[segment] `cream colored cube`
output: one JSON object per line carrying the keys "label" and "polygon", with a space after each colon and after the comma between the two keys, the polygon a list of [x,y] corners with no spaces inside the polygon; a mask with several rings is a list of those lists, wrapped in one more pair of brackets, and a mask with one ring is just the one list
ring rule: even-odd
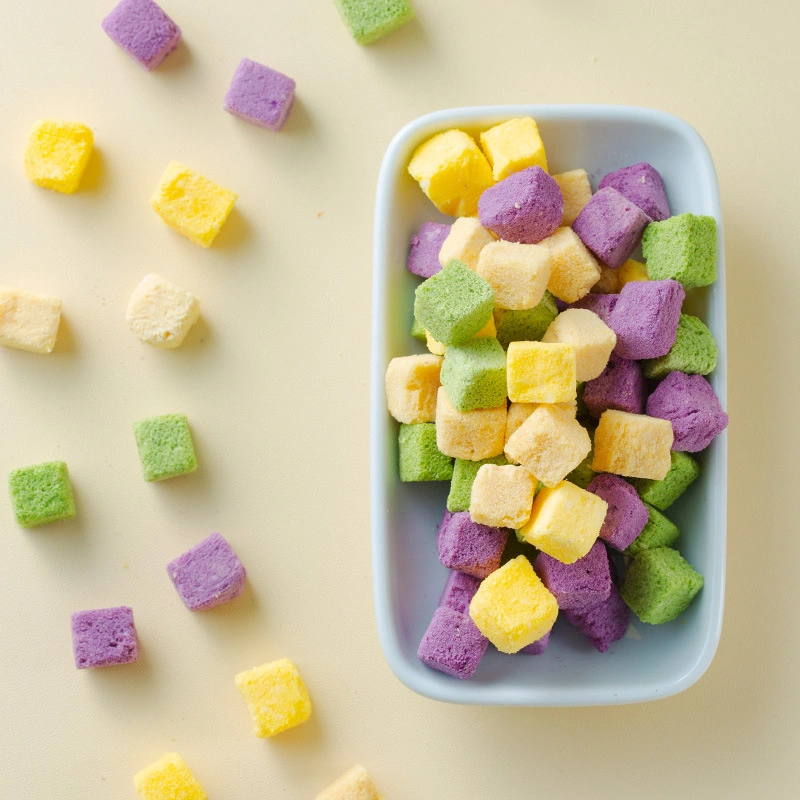
{"label": "cream colored cube", "polygon": [[199,300],[191,293],[155,274],[147,274],[131,296],[128,306],[126,316],[130,328],[140,341],[161,348],[176,348],[180,346],[191,328],[197,321],[200,313]]}
{"label": "cream colored cube", "polygon": [[591,450],[592,445],[588,433],[570,411],[550,405],[540,405],[510,437],[505,447],[506,458],[525,467],[547,486],[555,486],[582,462]]}
{"label": "cream colored cube", "polygon": [[44,354],[52,352],[56,342],[60,321],[62,304],[60,299],[38,295],[17,289],[0,287],[0,345],[35,353]]}
{"label": "cream colored cube", "polygon": [[510,343],[507,352],[507,374],[508,396],[512,402],[529,403],[567,403],[576,400],[576,362],[574,349],[569,345],[558,343],[544,343],[532,341],[518,341]]}
{"label": "cream colored cube", "polygon": [[598,315],[586,309],[565,309],[554,319],[543,336],[542,342],[549,343],[557,342],[569,344],[574,348],[576,357],[576,378],[578,382],[590,381],[598,377],[606,367],[611,354],[616,344],[616,335]]}
{"label": "cream colored cube", "polygon": [[524,466],[498,466],[484,463],[480,468],[473,483],[471,492],[470,515],[474,522],[494,527],[519,528],[529,519],[536,487],[536,479]]}
{"label": "cream colored cube", "polygon": [[[433,338],[428,331],[425,331],[426,337],[426,345],[431,354],[443,356],[446,350],[446,346]],[[475,334],[473,338],[486,337],[491,338],[496,337],[497,332],[493,315],[483,328]]]}
{"label": "cream colored cube", "polygon": [[527,310],[536,307],[542,300],[550,278],[550,253],[547,247],[537,244],[526,244],[501,241],[496,241],[485,246],[481,252],[477,264],[477,273],[487,280],[494,290],[496,307],[514,310]]}
{"label": "cream colored cube", "polygon": [[615,410],[607,410],[602,415],[595,433],[592,469],[597,472],[607,472],[627,477],[655,480],[663,480],[671,468],[671,450],[674,437],[671,423],[667,420]]}
{"label": "cream colored cube", "polygon": [[560,188],[563,198],[563,205],[562,226],[570,226],[575,220],[583,208],[591,198],[592,192],[587,172],[583,169],[577,169],[552,176]]}
{"label": "cream colored cube", "polygon": [[534,119],[529,117],[510,119],[480,134],[480,144],[493,170],[494,180],[499,181],[513,173],[529,167],[538,166],[547,171],[548,169],[545,148]]}
{"label": "cream colored cube", "polygon": [[436,416],[436,430],[437,446],[441,453],[452,457],[476,461],[500,455],[503,451],[507,410],[505,404],[497,407],[461,412],[454,407],[447,396],[444,387],[438,389]]}
{"label": "cream colored cube", "polygon": [[[509,406],[507,414],[505,441],[506,445],[511,437],[531,415],[539,406],[548,404],[532,403],[512,403]],[[551,404],[556,408],[567,411],[574,417],[577,412],[577,400],[565,403]]]}
{"label": "cream colored cube", "polygon": [[439,253],[439,260],[442,266],[446,265],[453,258],[461,261],[472,270],[476,270],[480,253],[484,247],[496,241],[496,237],[488,230],[484,228],[476,217],[461,217],[453,223],[447,236],[443,243]]}
{"label": "cream colored cube", "polygon": [[523,539],[562,563],[570,564],[587,555],[598,537],[608,509],[608,504],[599,497],[565,480],[554,487],[541,490],[535,499],[530,520],[518,532]]}
{"label": "cream colored cube", "polygon": [[598,263],[574,231],[568,227],[561,227],[541,243],[549,246],[551,257],[551,270],[548,288],[553,295],[567,303],[575,302],[587,294],[600,278],[600,271]]}
{"label": "cream colored cube", "polygon": [[435,355],[411,355],[392,359],[388,366],[385,379],[385,384],[388,410],[393,417],[401,423],[410,424],[426,422],[434,422],[436,414],[437,391],[440,385],[440,375],[443,358]]}
{"label": "cream colored cube", "polygon": [[356,765],[342,775],[332,784],[316,796],[315,800],[382,800],[378,790],[365,768],[360,765]]}

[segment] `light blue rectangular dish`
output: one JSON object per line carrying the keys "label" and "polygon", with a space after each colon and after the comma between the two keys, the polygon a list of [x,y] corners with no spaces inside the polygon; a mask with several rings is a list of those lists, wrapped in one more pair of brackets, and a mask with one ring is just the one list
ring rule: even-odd
{"label": "light blue rectangular dish", "polygon": [[606,172],[641,161],[648,161],[662,173],[673,213],[690,212],[714,216],[718,226],[718,279],[711,288],[689,291],[685,309],[701,317],[712,330],[719,348],[718,368],[709,378],[721,402],[726,405],[726,323],[723,230],[716,174],[709,151],[698,133],[683,121],[667,113],[636,107],[531,105],[450,109],[423,116],[404,127],[390,143],[381,166],[377,191],[374,236],[371,407],[371,512],[375,605],[379,635],[388,662],[399,680],[418,693],[442,701],[487,705],[566,706],[630,703],[663,698],[687,689],[703,675],[715,654],[721,630],[724,597],[727,487],[726,434],[720,435],[700,458],[703,474],[667,512],[682,531],[676,547],[705,576],[705,586],[688,610],[675,621],[658,627],[641,623],[633,616],[627,635],[604,654],[597,653],[578,631],[559,618],[544,656],[506,656],[490,648],[472,680],[459,681],[425,667],[416,658],[416,649],[435,609],[448,572],[436,555],[435,532],[445,507],[449,483],[401,484],[397,468],[397,424],[386,411],[384,392],[385,368],[392,357],[425,351],[410,335],[414,290],[420,281],[404,269],[410,237],[425,220],[445,221],[406,172],[413,149],[433,134],[457,126],[473,135],[511,117],[532,116],[537,120],[553,174],[581,167],[589,172],[594,187]]}

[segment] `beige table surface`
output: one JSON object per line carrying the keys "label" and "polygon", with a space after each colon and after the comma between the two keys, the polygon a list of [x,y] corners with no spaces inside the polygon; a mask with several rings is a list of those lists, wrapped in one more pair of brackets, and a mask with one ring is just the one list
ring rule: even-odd
{"label": "beige table surface", "polygon": [[[369,49],[351,41],[330,0],[165,0],[186,42],[158,71],[148,75],[112,44],[98,26],[113,0],[5,2],[0,36],[0,282],[63,297],[64,321],[57,350],[49,357],[0,351],[0,472],[57,457],[69,462],[80,512],[76,520],[26,532],[15,526],[5,491],[0,492],[2,555],[0,654],[0,799],[5,800],[92,800],[133,798],[132,773],[171,749],[181,752],[213,800],[308,799],[353,762],[364,762],[388,799],[789,797],[800,777],[797,473],[798,314],[798,5],[793,2],[663,2],[414,0],[420,19]],[[524,102],[608,102],[659,107],[688,119],[705,137],[717,163],[725,212],[730,324],[730,527],[726,621],[717,658],[699,684],[678,697],[639,706],[558,710],[453,707],[417,697],[392,676],[378,645],[372,610],[368,510],[368,387],[372,208],[379,160],[393,133],[413,117],[446,106]],[[237,211],[211,250],[203,250],[165,228],[146,201],[170,159],[179,159],[240,194]],[[247,594],[222,610],[193,615],[182,606],[165,573],[166,562],[215,529],[230,539],[250,572]],[[271,741],[257,740],[233,681],[235,672],[284,655],[297,661],[316,703],[313,721]],[[20,163],[28,129],[48,115],[83,121],[95,130],[97,151],[81,192],[58,196],[29,184]],[[161,273],[201,296],[203,319],[180,351],[160,352],[139,344],[125,327],[124,310],[129,294],[147,270]],[[72,662],[68,615],[76,609],[131,604],[144,650],[139,664],[103,671],[76,671]],[[222,112],[222,96],[242,55],[268,63],[298,80],[298,102],[283,133],[264,132]],[[190,415],[201,465],[196,476],[148,485],[141,477],[130,425],[142,416],[177,411]]]}

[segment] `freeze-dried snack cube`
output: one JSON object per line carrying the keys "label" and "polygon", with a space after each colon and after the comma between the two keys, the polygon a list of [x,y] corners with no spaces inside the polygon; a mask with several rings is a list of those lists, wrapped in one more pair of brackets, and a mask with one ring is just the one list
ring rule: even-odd
{"label": "freeze-dried snack cube", "polygon": [[408,171],[419,184],[425,194],[441,212],[453,216],[475,216],[478,210],[478,201],[483,192],[494,183],[491,167],[472,137],[460,130],[452,129],[434,136],[416,149],[408,165]]}
{"label": "freeze-dried snack cube", "polygon": [[652,220],[666,220],[671,213],[662,178],[659,172],[647,162],[639,162],[607,174],[602,178],[598,186],[601,190],[607,187],[612,187],[643,211]]}
{"label": "freeze-dried snack cube", "polygon": [[360,44],[364,45],[369,44],[392,32],[414,18],[415,14],[414,9],[407,0],[334,0],[344,22],[354,39]]}
{"label": "freeze-dried snack cube", "polygon": [[134,424],[134,432],[144,475],[145,481],[158,481],[194,472],[198,466],[193,445],[191,434],[186,415],[180,414],[168,414],[139,421]]}
{"label": "freeze-dried snack cube", "polygon": [[645,377],[652,379],[661,379],[674,370],[689,374],[707,375],[716,368],[717,356],[717,345],[710,331],[699,318],[686,314],[681,314],[678,323],[675,342],[668,353],[658,358],[646,361],[643,367]]}
{"label": "freeze-dried snack cube", "polygon": [[476,337],[464,344],[447,347],[441,372],[441,381],[453,406],[460,411],[468,411],[480,408],[494,408],[504,403],[507,397],[506,374],[506,354],[496,339],[488,337]]}
{"label": "freeze-dried snack cube", "polygon": [[398,438],[399,464],[400,481],[409,482],[450,480],[453,473],[453,459],[439,451],[437,444],[437,429],[434,423],[417,423],[400,426]]}
{"label": "freeze-dried snack cube", "polygon": [[583,609],[568,610],[563,613],[569,623],[578,628],[584,633],[593,647],[601,653],[607,652],[611,643],[620,639],[624,636],[628,626],[630,612],[628,607],[622,599],[616,586],[612,582],[609,594],[607,599],[593,606]]}
{"label": "freeze-dried snack cube", "polygon": [[[536,403],[511,403],[508,409],[506,425],[505,441],[506,445],[511,437],[533,413],[542,404]],[[577,401],[557,404],[546,404],[566,411],[575,416],[577,409]]]}
{"label": "freeze-dried snack cube", "polygon": [[412,355],[393,358],[388,365],[385,380],[385,388],[389,413],[399,422],[408,424],[435,421],[436,396],[440,382],[440,375],[443,360],[440,356],[430,355]]}
{"label": "freeze-dried snack cube", "polygon": [[134,784],[140,800],[207,800],[207,795],[178,753],[167,753],[157,761],[137,773],[134,777]]}
{"label": "freeze-dried snack cube", "polygon": [[463,572],[451,569],[439,600],[439,607],[448,607],[463,614],[468,614],[469,603],[479,587],[481,579]]}
{"label": "freeze-dried snack cube", "polygon": [[642,532],[648,520],[647,508],[632,485],[620,477],[612,474],[601,474],[596,476],[588,486],[587,491],[595,494],[607,502],[608,508],[599,536],[617,550],[624,551]]}
{"label": "freeze-dried snack cube", "polygon": [[453,470],[451,485],[447,500],[447,509],[452,512],[463,511],[469,511],[470,507],[472,487],[480,467],[487,463],[500,466],[509,464],[504,455],[493,457],[478,461],[456,458]]}
{"label": "freeze-dried snack cube", "polygon": [[509,528],[519,528],[529,520],[536,487],[536,480],[526,468],[517,466],[497,466],[488,464],[481,467],[472,486],[470,510],[470,515],[473,520],[484,525]]}
{"label": "freeze-dried snack cube", "polygon": [[121,47],[145,69],[149,71],[158,66],[168,54],[175,50],[181,38],[181,30],[166,13],[152,0],[121,0],[102,22],[102,28],[113,41]]}
{"label": "freeze-dried snack cube", "polygon": [[450,569],[457,570],[482,579],[498,568],[507,539],[508,531],[495,527],[483,525],[473,521],[467,512],[452,513],[446,510],[437,532],[437,550],[440,562]]}
{"label": "freeze-dried snack cube", "polygon": [[0,345],[35,353],[43,354],[50,353],[54,349],[60,324],[62,304],[59,298],[38,295],[12,288],[0,287]]}
{"label": "freeze-dried snack cube", "polygon": [[494,180],[499,181],[513,173],[529,167],[540,167],[546,172],[548,168],[545,150],[535,119],[529,117],[509,119],[481,133],[480,144],[493,170]]}
{"label": "freeze-dried snack cube", "polygon": [[432,355],[443,356],[446,351],[446,347],[442,343],[437,341],[431,336],[429,332],[425,331],[425,341],[428,349]]}
{"label": "freeze-dried snack cube", "polygon": [[476,267],[477,273],[486,279],[494,291],[495,305],[500,308],[522,311],[533,309],[542,301],[550,276],[550,265],[551,259],[549,249],[541,245],[496,241],[487,245],[481,250]]}
{"label": "freeze-dried snack cube", "polygon": [[556,599],[560,610],[588,608],[608,598],[611,587],[611,576],[608,557],[604,543],[597,540],[586,555],[571,564],[565,564],[544,552],[537,554],[533,567],[544,584]]}
{"label": "freeze-dried snack cube", "polygon": [[570,227],[560,227],[548,238],[541,243],[549,248],[551,259],[550,277],[547,288],[557,298],[568,303],[572,303],[585,296],[596,283],[600,276],[599,264],[575,232]]}
{"label": "freeze-dried snack cube", "polygon": [[428,221],[422,224],[417,233],[412,236],[406,264],[408,271],[415,275],[427,279],[441,270],[441,265],[439,261],[439,255],[442,246],[450,231],[452,226]]}
{"label": "freeze-dried snack cube", "polygon": [[224,101],[224,110],[242,119],[269,130],[278,131],[283,127],[294,103],[295,81],[278,71],[244,57],[238,65]]}
{"label": "freeze-dried snack cube", "polygon": [[592,288],[590,292],[604,294],[618,294],[624,285],[630,282],[650,280],[647,273],[645,264],[630,258],[616,270],[600,264],[600,279]]}
{"label": "freeze-dried snack cube", "polygon": [[125,606],[76,612],[71,615],[71,625],[75,665],[79,669],[96,668],[129,663],[137,661],[139,656],[139,649],[132,609]]}
{"label": "freeze-dried snack cube", "polygon": [[305,684],[295,665],[287,658],[276,660],[240,673],[235,676],[235,683],[246,703],[253,719],[255,735],[260,738],[270,737],[307,721],[312,714],[312,704]]}
{"label": "freeze-dried snack cube", "polygon": [[452,457],[476,461],[501,455],[503,451],[507,408],[505,403],[495,408],[477,409],[460,413],[451,403],[444,388],[440,387],[437,397],[436,424],[436,440],[438,448],[442,453]]}
{"label": "freeze-dried snack cube", "polygon": [[518,651],[519,654],[528,655],[540,655],[544,653],[548,645],[552,629],[542,637],[536,641]]}
{"label": "freeze-dried snack cube", "polygon": [[486,246],[495,241],[494,235],[482,226],[478,218],[469,216],[457,219],[452,225],[446,238],[442,244],[438,257],[439,262],[442,267],[454,259],[459,260],[472,270],[476,270],[480,253]]}
{"label": "freeze-dried snack cube", "polygon": [[[588,489],[588,486],[597,474],[591,467],[593,459],[593,449],[590,450],[586,457],[566,476],[566,480],[583,489]],[[589,431],[591,440],[593,432]]]}
{"label": "freeze-dried snack cube", "polygon": [[193,294],[157,275],[152,273],[145,276],[130,298],[126,314],[129,327],[139,340],[156,347],[173,349],[180,346],[191,328],[198,319],[200,314],[199,301]]}
{"label": "freeze-dried snack cube", "polygon": [[21,527],[28,528],[73,517],[76,513],[74,498],[66,463],[62,461],[54,461],[14,470],[9,474],[9,486],[12,505],[16,521]]}
{"label": "freeze-dried snack cube", "polygon": [[410,332],[411,336],[424,344],[427,344],[428,335],[421,323],[414,317],[412,322],[412,326]]}
{"label": "freeze-dried snack cube", "polygon": [[496,326],[496,337],[505,350],[512,341],[539,341],[547,328],[558,312],[553,296],[546,290],[542,299],[537,306],[529,310],[515,311],[495,307],[494,314],[494,319]]}
{"label": "freeze-dried snack cube", "polygon": [[641,533],[624,551],[625,555],[632,556],[645,550],[671,546],[679,537],[680,532],[677,526],[667,517],[652,505],[645,503],[648,514],[648,519]]}
{"label": "freeze-dried snack cube", "polygon": [[632,482],[642,500],[660,510],[664,511],[684,493],[689,486],[699,475],[701,470],[698,462],[686,453],[673,450],[671,454],[671,467],[665,478],[659,481],[655,480],[637,479]]}
{"label": "freeze-dried snack cube", "polygon": [[670,452],[673,444],[673,429],[669,421],[649,416],[608,409],[601,415],[594,439],[594,456],[592,467],[596,472],[609,472],[627,477],[660,480],[666,476],[671,466]]}
{"label": "freeze-dried snack cube", "polygon": [[417,658],[429,667],[459,679],[468,679],[474,674],[488,646],[488,640],[481,633],[471,618],[466,614],[445,606],[437,608],[418,648]]}
{"label": "freeze-dried snack cube", "polygon": [[374,783],[363,766],[356,765],[342,775],[328,787],[316,796],[315,800],[382,800]]}
{"label": "freeze-dried snack cube", "polygon": [[616,335],[597,314],[586,309],[572,308],[564,311],[555,318],[542,338],[542,342],[571,344],[574,349],[576,358],[576,381],[581,382],[593,380],[602,373],[616,344]]}
{"label": "freeze-dried snack cube", "polygon": [[510,343],[507,352],[507,372],[508,394],[512,402],[531,403],[549,403],[554,404],[572,402],[576,397],[576,361],[574,348],[569,344],[520,341]]}
{"label": "freeze-dried snack cube", "polygon": [[230,214],[238,195],[216,184],[193,170],[173,160],[168,166],[150,199],[151,206],[166,224],[202,247],[210,246]]}
{"label": "freeze-dried snack cube", "polygon": [[641,366],[639,362],[621,358],[612,353],[606,367],[598,377],[586,383],[583,394],[583,401],[588,412],[593,418],[598,419],[606,410],[613,409],[640,415],[644,410],[646,388]]}
{"label": "freeze-dried snack cube", "polygon": [[696,216],[690,213],[684,213],[660,222],[654,222],[647,226],[642,241],[643,253],[647,263],[647,273],[652,280],[674,279],[680,282],[685,290],[709,285],[716,280],[717,242],[717,231],[715,218],[708,216]]}
{"label": "freeze-dried snack cube", "polygon": [[552,176],[558,185],[563,197],[563,210],[561,226],[570,226],[575,220],[583,208],[591,198],[592,192],[587,172],[583,169],[576,169],[563,173],[557,174]]}
{"label": "freeze-dried snack cube", "polygon": [[78,187],[91,155],[93,147],[93,134],[90,128],[80,123],[49,119],[38,122],[30,133],[24,157],[24,167],[27,178],[38,186],[67,194],[74,193]]}

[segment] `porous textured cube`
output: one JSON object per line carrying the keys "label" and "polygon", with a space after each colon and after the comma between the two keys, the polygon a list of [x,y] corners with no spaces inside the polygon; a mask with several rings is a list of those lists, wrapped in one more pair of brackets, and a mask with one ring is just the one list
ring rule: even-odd
{"label": "porous textured cube", "polygon": [[[727,427],[729,419],[727,413],[723,410],[711,385],[705,378],[699,375],[687,375],[681,372],[671,372],[661,382],[647,400],[646,408],[648,415],[669,421],[674,433],[672,448],[679,451],[698,452],[708,447],[713,439]],[[638,477],[659,479],[659,476],[640,475]]]}
{"label": "porous textured cube", "polygon": [[450,676],[463,680],[473,676],[488,646],[488,641],[467,614],[446,606],[440,607],[434,613],[432,620],[423,637],[418,648],[417,657],[427,666]]}
{"label": "porous textured cube", "polygon": [[453,472],[453,459],[439,451],[437,444],[437,432],[436,425],[432,423],[401,424],[398,437],[399,465],[400,481],[409,482],[451,480]]}
{"label": "porous textured cube", "polygon": [[[587,489],[589,485],[596,475],[595,471],[590,468],[593,460],[593,448],[582,461],[567,475],[566,480],[583,489]],[[590,439],[593,432],[590,431]]]}
{"label": "porous textured cube", "polygon": [[468,614],[469,605],[481,582],[480,579],[463,572],[451,570],[439,600],[439,607],[447,607],[464,614]]}
{"label": "porous textured cube", "polygon": [[494,408],[504,403],[507,397],[506,374],[506,354],[496,339],[487,337],[477,337],[464,344],[447,348],[441,370],[441,381],[453,406],[460,411],[468,411],[480,408]]}
{"label": "porous textured cube", "polygon": [[442,266],[439,261],[439,256],[442,246],[450,231],[452,226],[429,221],[422,224],[417,233],[411,237],[409,252],[406,264],[408,271],[415,275],[426,279],[439,272]]}
{"label": "porous textured cube", "polygon": [[480,254],[484,247],[495,241],[494,235],[483,227],[478,219],[470,216],[457,219],[452,225],[446,238],[442,244],[438,257],[439,263],[443,266],[453,259],[459,260],[472,270],[476,270]]}
{"label": "porous textured cube", "polygon": [[540,303],[530,310],[514,311],[495,307],[494,318],[496,328],[496,336],[502,347],[506,350],[512,341],[539,341],[558,312],[553,296],[546,290]]}
{"label": "porous textured cube", "polygon": [[650,223],[644,233],[642,247],[649,277],[654,280],[673,279],[679,281],[686,290],[709,285],[716,280],[717,242],[717,231],[715,218],[708,216],[696,216],[690,213],[684,213],[659,222]]}
{"label": "porous textured cube", "polygon": [[587,555],[570,564],[565,564],[542,551],[537,555],[533,565],[537,574],[550,592],[555,596],[560,610],[588,608],[608,598],[611,586],[611,576],[608,557],[604,543],[598,540],[592,546]]}
{"label": "porous textured cube", "polygon": [[673,444],[673,430],[670,422],[646,415],[635,414],[609,409],[602,414],[594,437],[594,456],[592,467],[596,472],[607,472],[627,477],[661,480],[667,475],[671,465],[670,451]]}
{"label": "porous textured cube", "polygon": [[168,54],[175,50],[181,38],[181,30],[166,13],[152,0],[121,0],[102,22],[102,28],[113,41],[121,47],[145,69],[149,71],[158,66]]}
{"label": "porous textured cube", "polygon": [[575,232],[570,227],[560,227],[547,239],[541,243],[549,248],[551,259],[551,268],[548,289],[556,298],[568,303],[572,303],[585,296],[596,283],[600,276],[600,266]]}
{"label": "porous textured cube", "polygon": [[632,485],[619,476],[604,473],[596,476],[587,487],[587,491],[597,495],[609,505],[599,536],[618,551],[625,551],[642,532],[648,520],[647,508]]}
{"label": "porous textured cube", "polygon": [[587,309],[571,308],[560,313],[553,321],[542,338],[543,343],[561,343],[571,345],[575,351],[576,363],[576,378],[578,382],[590,381],[598,377],[605,369],[616,343],[616,335],[597,314]]}
{"label": "porous textured cube", "polygon": [[415,14],[414,9],[407,0],[334,0],[344,22],[354,39],[360,44],[364,45],[369,44],[392,32],[414,18]]}
{"label": "porous textured cube", "polygon": [[560,224],[563,210],[563,200],[557,183],[540,167],[529,167],[511,175],[483,192],[478,203],[478,213],[482,224],[503,240],[528,244],[535,244],[550,236]]}
{"label": "porous textured cube", "polygon": [[571,226],[583,208],[591,198],[592,192],[587,172],[583,169],[576,169],[552,176],[558,185],[563,197],[563,210],[561,226]]}
{"label": "porous textured cube", "polygon": [[689,374],[707,375],[715,369],[717,360],[717,348],[715,340],[711,332],[699,318],[686,314],[681,314],[678,323],[675,342],[668,353],[658,358],[646,361],[643,367],[645,377],[652,379],[661,379],[674,370]]}
{"label": "porous textured cube", "polygon": [[82,123],[48,119],[37,123],[30,133],[24,157],[24,167],[27,178],[38,186],[63,193],[70,194],[77,190],[91,155],[93,147],[93,134],[90,128]]}
{"label": "porous textured cube", "polygon": [[624,636],[628,626],[630,614],[628,607],[622,599],[616,586],[612,582],[609,594],[607,599],[593,606],[583,609],[565,610],[564,615],[568,622],[582,631],[586,636],[593,647],[601,653],[607,652],[611,644]]}
{"label": "porous textured cube", "polygon": [[412,323],[410,334],[411,336],[426,345],[428,339],[428,335],[421,323],[414,316]]}
{"label": "porous textured cube", "polygon": [[168,414],[142,420],[134,424],[134,432],[144,475],[145,481],[158,481],[194,472],[198,466],[192,440],[191,433],[186,415],[180,414]]}
{"label": "porous textured cube", "polygon": [[588,413],[597,420],[606,410],[613,409],[641,415],[644,410],[646,390],[641,364],[636,361],[621,358],[612,353],[606,367],[599,376],[585,384],[583,399]]}
{"label": "porous textured cube", "polygon": [[619,296],[615,294],[607,294],[589,293],[575,302],[565,307],[562,312],[572,309],[581,309],[589,311],[597,315],[606,325],[610,315],[616,305]]}
{"label": "porous textured cube", "polygon": [[645,162],[640,162],[635,164],[621,168],[604,176],[597,187],[602,190],[607,187],[612,187],[643,211],[652,220],[666,220],[671,214],[669,204],[661,175],[653,166]]}
{"label": "porous textured cube", "polygon": [[660,510],[664,511],[683,494],[695,479],[699,476],[701,469],[697,461],[686,453],[673,450],[671,454],[671,467],[665,478],[659,481],[642,479],[635,479],[633,484],[642,500]]}
{"label": "porous textured cube", "polygon": [[463,131],[452,129],[436,135],[419,146],[415,151],[408,165],[408,171],[419,184],[424,193],[442,213],[454,216],[475,216],[478,211],[478,201],[483,192],[494,183],[491,168],[486,158],[473,139]]}
{"label": "porous textured cube", "polygon": [[540,655],[544,653],[549,642],[551,631],[548,631],[543,637],[518,651],[519,654],[526,655]]}
{"label": "porous textured cube", "polygon": [[566,403],[576,400],[576,360],[574,348],[570,344],[517,341],[509,344],[507,352],[507,372],[508,394],[512,402],[531,403]]}
{"label": "porous textured cube", "polygon": [[482,634],[503,653],[514,653],[539,640],[551,630],[558,614],[558,606],[555,598],[539,579],[527,558],[521,555],[509,561],[483,581],[470,604],[470,616]]}
{"label": "porous textured cube", "polygon": [[679,528],[666,516],[653,506],[646,503],[648,515],[648,520],[641,533],[624,551],[625,555],[632,556],[649,549],[671,546],[679,537],[680,533]]}
{"label": "porous textured cube", "polygon": [[451,403],[444,388],[440,387],[437,397],[436,426],[436,441],[439,450],[447,456],[475,461],[494,457],[503,454],[507,408],[505,403],[495,408],[477,409],[460,413]]}
{"label": "porous textured cube", "polygon": [[506,530],[477,523],[472,520],[469,513],[465,512],[452,513],[446,510],[437,532],[437,551],[440,562],[449,569],[461,571],[482,580],[499,567],[508,534]]}
{"label": "porous textured cube", "polygon": [[134,785],[140,800],[207,800],[207,795],[179,754],[175,753],[167,753],[158,760],[138,772],[134,777]]}
{"label": "porous textured cube", "polygon": [[442,343],[437,341],[431,336],[429,332],[425,331],[425,342],[428,349],[431,354],[439,356],[443,356],[447,348]]}
{"label": "porous textured cube", "polygon": [[644,230],[650,221],[646,214],[633,203],[613,188],[607,187],[598,191],[588,202],[572,225],[573,229],[592,253],[604,264],[612,268],[618,268],[630,257],[640,241]]}
{"label": "porous textured cube", "polygon": [[38,295],[14,288],[0,287],[0,345],[35,353],[43,354],[50,353],[54,349],[60,324],[62,304],[59,298]]}
{"label": "porous textured cube", "polygon": [[218,533],[214,533],[166,565],[167,572],[181,599],[189,610],[205,610],[227,603],[240,595],[244,588],[247,571],[227,541]]}
{"label": "porous textured cube", "polygon": [[635,556],[627,571],[620,593],[626,604],[643,622],[651,624],[662,624],[673,620],[685,610],[703,586],[704,578],[676,550],[666,547],[644,550]]}
{"label": "porous textured cube", "polygon": [[238,65],[224,100],[224,110],[238,117],[268,130],[279,131],[285,124],[294,102],[295,80],[276,70],[244,57]]}
{"label": "porous textured cube", "polygon": [[509,464],[504,455],[494,457],[476,461],[456,458],[453,470],[453,475],[447,501],[447,509],[452,512],[463,511],[469,511],[470,507],[472,487],[480,467],[487,463],[499,466]]}
{"label": "porous textured cube", "polygon": [[191,328],[199,318],[200,310],[199,300],[190,292],[153,273],[145,276],[130,298],[126,314],[129,327],[140,341],[160,348],[176,348],[180,346]]}
{"label": "porous textured cube", "polygon": [[441,271],[419,285],[415,292],[414,314],[434,338],[446,346],[463,344],[477,334],[491,319],[494,302],[494,293],[489,283],[457,259],[445,264]]}
{"label": "porous textured cube", "polygon": [[54,461],[14,470],[9,474],[9,487],[12,506],[17,524],[24,528],[29,528],[73,517],[77,514],[66,462]]}
{"label": "porous textured cube", "polygon": [[563,563],[570,564],[587,555],[598,538],[607,510],[607,503],[596,495],[565,481],[554,487],[541,489],[534,502],[531,518],[518,532],[522,539]]}
{"label": "porous textured cube", "polygon": [[545,148],[535,121],[532,117],[522,117],[508,120],[481,133],[480,144],[493,170],[494,180],[499,181],[511,174],[529,167],[540,167],[546,172],[548,168]]}
{"label": "porous textured cube", "polygon": [[618,294],[624,285],[630,282],[649,280],[645,264],[630,258],[616,270],[600,264],[601,277],[591,290],[593,293],[608,294]]}
{"label": "porous textured cube", "polygon": [[71,615],[71,625],[75,665],[79,669],[96,668],[129,663],[137,661],[139,656],[139,649],[132,609],[126,606],[76,612]]}
{"label": "porous textured cube", "polygon": [[173,160],[167,167],[150,200],[151,206],[167,225],[201,246],[209,248],[230,214],[238,195],[218,185],[191,169]]}
{"label": "porous textured cube", "polygon": [[[542,404],[534,403],[511,403],[508,408],[506,424],[505,441],[506,446],[511,437],[533,413]],[[551,404],[555,407],[568,411],[574,416],[576,411],[576,403]]]}
{"label": "porous textured cube", "polygon": [[481,467],[472,486],[470,510],[470,516],[474,521],[484,525],[518,529],[529,520],[536,487],[536,480],[526,468],[518,466],[497,466],[488,464]]}
{"label": "porous textured cube", "polygon": [[439,386],[443,359],[439,356],[422,354],[393,358],[388,365],[385,380],[385,388],[389,413],[399,422],[409,424],[435,421],[436,397]]}
{"label": "porous textured cube", "polygon": [[342,775],[328,787],[316,796],[315,800],[381,800],[378,790],[365,768],[360,765],[356,765]]}
{"label": "porous textured cube", "polygon": [[287,658],[276,660],[240,673],[235,676],[235,684],[245,701],[253,719],[255,735],[260,738],[270,737],[296,726],[308,720],[312,712],[312,704],[305,684],[295,665]]}
{"label": "porous textured cube", "polygon": [[541,245],[496,241],[485,246],[480,253],[476,269],[477,273],[486,279],[494,291],[495,305],[500,308],[520,311],[534,309],[543,299],[550,277],[550,267],[551,259],[549,249]]}

